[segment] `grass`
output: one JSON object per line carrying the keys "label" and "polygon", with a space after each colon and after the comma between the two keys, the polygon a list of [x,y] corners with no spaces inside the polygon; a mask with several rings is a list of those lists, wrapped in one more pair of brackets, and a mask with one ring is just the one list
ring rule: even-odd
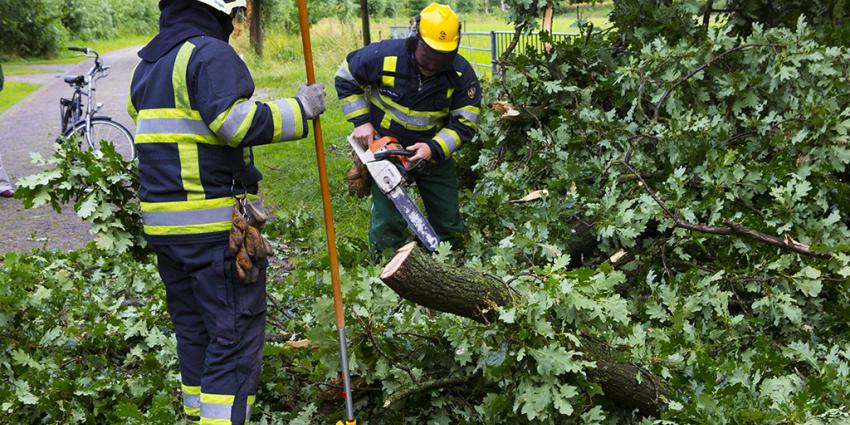
{"label": "grass", "polygon": [[[325,19],[312,27],[311,36],[317,80],[326,86],[328,94],[327,111],[321,116],[335,225],[341,261],[345,264],[363,258],[367,250],[367,231],[371,201],[367,199],[358,199],[348,195],[345,174],[351,165],[346,138],[353,128],[343,117],[333,84],[333,79],[339,65],[349,52],[361,47],[359,20],[354,19],[344,22],[334,19]],[[325,241],[316,157],[311,128],[311,136],[304,140],[264,146],[255,148],[255,162],[265,177],[261,185],[266,204],[277,218],[275,226],[288,228],[282,230],[296,248],[288,253],[294,266],[316,261],[326,264]],[[262,59],[252,53],[245,33],[232,43],[243,56],[263,97],[270,99],[283,96],[294,96],[300,84],[306,81],[300,36],[280,33],[268,30],[265,44],[265,55]],[[510,29],[502,17],[490,16],[469,18],[470,30]],[[380,30],[386,36],[390,26],[399,22],[388,19],[374,22],[372,27],[375,41]],[[575,16],[562,16],[557,18],[554,27],[555,31],[568,31]],[[596,20],[604,19],[610,6],[586,11]],[[485,62],[489,63],[489,52]]]}
{"label": "grass", "polygon": [[[86,41],[77,39],[67,41],[66,46],[78,46],[91,48],[102,54],[112,51],[119,50],[124,48],[146,44],[154,36],[150,34],[124,34],[109,40]],[[76,52],[61,49],[55,57],[47,58],[36,58],[18,59],[7,62],[10,65],[17,66],[21,65],[64,64],[72,64],[87,59],[81,56]]]}
{"label": "grass", "polygon": [[6,81],[4,87],[4,88],[0,93],[0,113],[1,113],[12,106],[19,101],[23,99],[42,86],[33,84],[18,82],[14,82]]}
{"label": "grass", "polygon": [[[349,196],[344,176],[351,164],[346,139],[352,127],[344,118],[334,89],[333,78],[340,63],[348,52],[359,47],[355,28],[335,20],[322,20],[311,31],[316,78],[327,87],[328,96],[327,109],[321,118],[338,245],[341,251],[354,250],[366,251],[365,236],[368,223],[370,205],[368,200],[357,199]],[[312,127],[308,139],[254,148],[257,167],[265,174],[262,186],[266,204],[277,217],[278,222],[300,228],[287,230],[287,234],[300,236],[305,255],[290,258],[297,268],[299,261],[311,262],[316,260],[314,250],[323,250],[326,239],[322,222],[322,211],[316,158]],[[251,53],[246,36],[237,39],[233,45],[243,54],[257,85],[270,98],[294,96],[300,85],[306,81],[300,36],[275,33],[269,33],[266,38],[265,48],[266,56],[262,59]],[[340,255],[345,259],[352,256]]]}
{"label": "grass", "polygon": [[3,71],[4,75],[9,76],[20,75],[24,75],[45,74],[53,72],[51,71],[42,69],[32,68],[24,66],[14,65],[16,66],[4,66]]}

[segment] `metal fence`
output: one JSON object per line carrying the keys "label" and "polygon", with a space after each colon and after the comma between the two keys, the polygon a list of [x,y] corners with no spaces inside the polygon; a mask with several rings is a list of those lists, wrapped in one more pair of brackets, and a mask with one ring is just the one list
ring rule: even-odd
{"label": "metal fence", "polygon": [[[507,49],[514,36],[514,32],[508,31],[470,32],[462,32],[459,50],[467,52],[465,55],[473,66],[490,70],[495,70],[497,61]],[[513,55],[531,52],[543,52],[544,42],[539,34],[522,34],[519,39],[512,53]],[[390,30],[390,38],[407,38],[410,34],[410,26],[392,26]],[[551,33],[552,40],[556,42],[575,40],[579,35],[572,33]],[[485,57],[489,58],[489,63],[482,63]]]}

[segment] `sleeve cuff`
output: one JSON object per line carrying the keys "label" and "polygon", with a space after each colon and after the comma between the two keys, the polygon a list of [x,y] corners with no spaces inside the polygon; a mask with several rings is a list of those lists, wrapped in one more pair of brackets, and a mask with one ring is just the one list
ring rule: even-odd
{"label": "sleeve cuff", "polygon": [[309,134],[308,131],[307,119],[305,115],[305,111],[303,106],[299,98],[295,97],[294,99],[298,105],[301,119],[300,120],[302,128],[301,134],[298,139],[306,137]]}
{"label": "sleeve cuff", "polygon": [[442,149],[437,142],[432,139],[426,142],[431,150],[432,154],[432,159],[436,161],[441,161],[445,160],[444,154]]}
{"label": "sleeve cuff", "polygon": [[355,126],[359,126],[369,122],[370,116],[367,112],[366,114],[360,115],[349,119],[348,121],[355,125]]}

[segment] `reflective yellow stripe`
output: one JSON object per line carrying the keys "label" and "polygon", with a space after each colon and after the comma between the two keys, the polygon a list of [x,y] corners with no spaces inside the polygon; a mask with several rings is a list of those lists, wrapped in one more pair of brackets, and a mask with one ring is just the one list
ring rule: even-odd
{"label": "reflective yellow stripe", "polygon": [[251,405],[255,404],[256,395],[249,395],[247,398],[247,404]]}
{"label": "reflective yellow stripe", "polygon": [[183,184],[183,189],[187,194],[187,200],[193,200],[204,199],[205,195],[201,180],[199,165],[198,148],[198,144],[194,143],[177,143],[181,169],[181,177]]}
{"label": "reflective yellow stripe", "polygon": [[214,404],[233,404],[235,399],[234,395],[211,394],[205,393],[201,393],[201,403]]}
{"label": "reflective yellow stripe", "polygon": [[231,147],[235,147],[239,145],[242,141],[250,128],[257,110],[256,102],[252,102],[253,105],[245,118],[242,122],[233,138],[228,143]]}
{"label": "reflective yellow stripe", "polygon": [[472,112],[476,114],[480,114],[480,108],[473,105],[468,105],[460,108],[454,109],[453,108],[452,112],[457,111],[463,111],[463,110]]}
{"label": "reflective yellow stripe", "polygon": [[341,102],[342,110],[346,119],[351,119],[368,113],[368,100],[364,94],[355,94],[342,99]]}
{"label": "reflective yellow stripe", "polygon": [[451,98],[455,90],[455,88],[451,87],[447,89],[447,98]]}
{"label": "reflective yellow stripe", "polygon": [[180,49],[175,60],[172,77],[172,85],[175,97],[175,108],[182,109],[191,109],[187,80],[187,73],[189,61],[195,46],[190,42],[185,42]]}
{"label": "reflective yellow stripe", "polygon": [[233,423],[229,420],[223,419],[205,418],[201,418],[200,424],[203,425],[230,425]]}
{"label": "reflective yellow stripe", "polygon": [[[128,96],[127,107],[128,113],[131,117],[135,124],[137,122],[138,112],[136,108],[132,102],[132,85],[128,89]],[[132,82],[137,68],[138,66],[138,62],[129,76],[131,76],[130,81]]]}
{"label": "reflective yellow stripe", "polygon": [[365,95],[363,94],[356,94],[344,98],[340,100],[340,103],[343,104],[349,103],[355,101],[359,99],[365,99]]}
{"label": "reflective yellow stripe", "polygon": [[233,108],[237,104],[246,101],[244,100],[238,100],[229,107],[224,111],[219,114],[213,122],[209,126],[210,130],[217,133],[229,115]]}
{"label": "reflective yellow stripe", "polygon": [[176,226],[144,226],[144,233],[151,235],[174,235],[197,234],[231,230],[232,221],[223,222],[198,225]]}
{"label": "reflective yellow stripe", "polygon": [[273,119],[273,136],[272,140],[277,141],[281,140],[282,124],[280,109],[275,102],[266,102],[265,104],[270,108]]}
{"label": "reflective yellow stripe", "polygon": [[185,407],[184,405],[184,411],[187,415],[192,416],[200,416],[200,408],[193,408]]}
{"label": "reflective yellow stripe", "polygon": [[448,158],[450,156],[450,152],[448,147],[445,141],[439,136],[435,136],[433,140],[435,140],[441,148],[444,154],[444,158]]}
{"label": "reflective yellow stripe", "polygon": [[[397,56],[388,56],[383,58],[383,70],[385,73],[388,72],[395,73],[397,66]],[[394,87],[395,77],[388,75],[383,75],[382,80],[382,85],[389,87]]]}
{"label": "reflective yellow stripe", "polygon": [[292,109],[294,120],[294,130],[293,134],[295,134],[297,138],[302,138],[306,136],[303,117],[303,113],[301,108],[298,103],[294,98],[287,98],[286,100],[290,105]]}
{"label": "reflective yellow stripe", "polygon": [[459,118],[458,122],[471,128],[477,131],[479,128],[478,124],[464,118]]}
{"label": "reflective yellow stripe", "polygon": [[183,393],[187,394],[196,395],[200,395],[201,393],[201,387],[199,386],[188,386],[184,384],[181,384],[181,388]]}
{"label": "reflective yellow stripe", "polygon": [[369,112],[368,108],[363,108],[351,112],[347,114],[344,116],[346,119],[350,119],[363,115],[367,114]]}
{"label": "reflective yellow stripe", "polygon": [[446,108],[436,111],[419,111],[413,110],[408,107],[403,106],[397,103],[390,98],[377,93],[381,100],[386,103],[390,106],[404,113],[404,114],[416,117],[428,117],[432,118],[437,117],[442,117],[448,115],[450,109]]}
{"label": "reflective yellow stripe", "polygon": [[[145,212],[173,212],[217,208],[235,205],[236,201],[234,197],[226,197],[222,198],[208,199],[185,201],[161,202],[140,202],[141,210]],[[250,194],[246,197],[250,200],[255,200],[259,198],[255,195]]]}
{"label": "reflective yellow stripe", "polygon": [[158,109],[145,109],[139,112],[139,119],[173,118],[202,120],[201,114],[197,111],[189,109],[165,108]]}
{"label": "reflective yellow stripe", "polygon": [[382,120],[381,125],[382,128],[389,129],[392,121],[390,113],[385,111],[385,114]]}
{"label": "reflective yellow stripe", "polygon": [[[461,141],[459,134],[455,131],[449,128],[443,128],[435,135],[433,139],[440,145],[443,151],[446,158],[448,158],[455,149],[460,145]],[[445,139],[448,137],[452,139],[451,141]]]}
{"label": "reflective yellow stripe", "polygon": [[206,136],[187,134],[150,133],[138,134],[135,139],[135,144],[156,143],[164,143],[199,144],[224,145],[224,143],[215,136]]}
{"label": "reflective yellow stripe", "polygon": [[440,119],[426,125],[419,125],[407,122],[406,122],[395,114],[393,110],[383,105],[375,97],[371,97],[371,104],[379,108],[385,113],[382,125],[386,123],[385,128],[388,128],[390,118],[409,130],[420,131],[426,131],[444,124]]}

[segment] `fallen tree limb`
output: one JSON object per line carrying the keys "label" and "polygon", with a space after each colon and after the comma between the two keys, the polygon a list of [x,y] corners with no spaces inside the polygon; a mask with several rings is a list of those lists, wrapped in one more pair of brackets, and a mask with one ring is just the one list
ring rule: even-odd
{"label": "fallen tree limb", "polygon": [[[448,267],[437,262],[413,243],[400,248],[397,254],[385,267],[379,278],[403,298],[425,307],[465,317],[486,324],[495,320],[495,306],[505,306],[515,303],[519,295],[500,280],[467,268]],[[582,347],[589,359],[596,362],[597,368],[588,371],[588,377],[601,386],[607,398],[621,406],[638,410],[645,415],[658,416],[669,390],[666,383],[640,366],[616,360],[613,354],[603,345],[589,338],[582,338]]]}
{"label": "fallen tree limb", "polygon": [[469,382],[469,377],[464,376],[460,377],[455,377],[438,379],[426,381],[410,387],[402,389],[395,393],[385,400],[383,405],[385,408],[393,406],[399,401],[415,393],[428,391],[434,389],[463,384]]}
{"label": "fallen tree limb", "polygon": [[758,242],[784,249],[812,257],[831,258],[833,253],[827,252],[816,252],[807,245],[801,243],[786,235],[784,238],[759,232],[728,220],[724,222],[725,226],[714,226],[688,222],[666,205],[644,179],[630,164],[628,160],[632,150],[631,146],[620,163],[635,175],[644,191],[648,193],[670,219],[672,219],[676,227],[708,234],[739,236]]}

